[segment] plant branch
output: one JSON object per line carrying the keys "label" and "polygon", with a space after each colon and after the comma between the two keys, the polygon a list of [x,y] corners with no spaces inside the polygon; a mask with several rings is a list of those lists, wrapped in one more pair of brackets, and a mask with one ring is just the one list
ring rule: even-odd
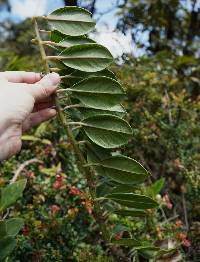
{"label": "plant branch", "polygon": [[[67,48],[66,45],[65,45],[58,43],[50,41],[42,41],[42,45],[47,45],[45,46],[51,45],[56,47]],[[35,44],[39,43],[38,42],[38,40],[36,39],[32,39],[31,42]]]}
{"label": "plant branch", "polygon": [[[18,169],[16,171],[13,177],[10,181],[10,184],[15,183],[20,175],[21,175],[21,173],[25,168],[31,164],[38,163],[42,164],[43,162],[41,160],[35,159],[31,159],[24,162],[24,163],[20,165]],[[2,219],[4,220],[9,216],[10,212],[10,208],[8,208]]]}
{"label": "plant branch", "polygon": [[38,38],[36,38],[38,42],[38,47],[39,45],[40,52],[42,59],[45,69],[45,70],[47,74],[50,73],[50,70],[47,59],[46,58],[46,53],[44,48],[42,44],[42,40],[40,36],[39,30],[36,18],[33,18],[35,30],[36,36]]}
{"label": "plant branch", "polygon": [[63,111],[66,110],[73,108],[81,108],[85,107],[79,104],[72,104],[74,105],[69,105],[63,108]]}
{"label": "plant branch", "polygon": [[20,165],[18,169],[16,171],[13,177],[10,181],[10,185],[11,184],[17,181],[17,180],[21,173],[25,168],[31,164],[37,163],[42,164],[43,164],[43,162],[37,159],[31,159],[24,162],[24,163]]}
{"label": "plant branch", "polygon": [[184,214],[185,226],[187,232],[189,230],[189,226],[188,217],[186,204],[185,195],[183,191],[182,194],[182,202]]}
{"label": "plant branch", "polygon": [[[96,221],[99,225],[103,237],[106,242],[108,242],[110,238],[109,233],[106,228],[105,223],[102,212],[102,209],[99,203],[94,201],[95,197],[95,186],[93,178],[95,177],[95,173],[93,169],[89,167],[84,167],[87,163],[75,139],[72,131],[70,127],[67,119],[63,113],[61,108],[59,102],[57,95],[55,95],[55,103],[58,114],[59,119],[68,137],[72,144],[74,151],[77,156],[78,160],[78,165],[80,172],[82,172],[86,178],[92,200],[94,205],[93,216]],[[51,71],[47,61],[51,58],[54,59],[60,59],[60,57],[47,57],[46,54],[39,31],[38,25],[35,17],[34,19],[34,25],[38,43],[40,50],[41,57],[45,67],[46,73],[48,73]]]}

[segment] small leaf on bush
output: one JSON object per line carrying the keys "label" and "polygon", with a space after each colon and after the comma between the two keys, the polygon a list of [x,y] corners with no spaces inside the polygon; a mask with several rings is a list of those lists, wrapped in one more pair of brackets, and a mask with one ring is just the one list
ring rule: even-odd
{"label": "small leaf on bush", "polygon": [[110,52],[104,47],[100,45],[96,44],[86,44],[82,45],[79,45],[73,46],[67,49],[60,53],[59,59],[67,66],[81,71],[90,72],[95,72],[103,70],[111,64],[113,60],[113,58]]}
{"label": "small leaf on bush", "polygon": [[162,189],[164,185],[165,181],[162,177],[161,179],[157,180],[153,185],[152,184],[150,188],[152,192],[155,196],[160,193],[160,192]]}
{"label": "small leaf on bush", "polygon": [[6,220],[7,230],[7,235],[10,236],[16,236],[22,228],[24,224],[23,219],[19,218],[11,218],[13,219]]}
{"label": "small leaf on bush", "polygon": [[0,223],[0,239],[6,236],[7,232],[6,223],[4,220],[1,220]]}
{"label": "small leaf on bush", "polygon": [[112,231],[112,235],[113,233],[114,235],[119,233],[122,232],[129,231],[129,228],[126,226],[122,224],[116,224],[113,229]]}
{"label": "small leaf on bush", "polygon": [[109,199],[110,199],[121,205],[133,208],[140,209],[149,209],[154,208],[158,206],[157,202],[156,202],[152,199],[148,197],[147,196],[130,193],[113,193],[115,194],[110,194],[105,197]]}
{"label": "small leaf on bush", "polygon": [[89,32],[94,29],[95,25],[95,21],[91,18],[91,13],[86,10],[82,8],[76,7],[65,7],[56,10],[46,17],[49,21],[49,24],[56,30],[66,35],[75,36],[77,36],[85,34]]}
{"label": "small leaf on bush", "polygon": [[9,207],[16,202],[16,200],[20,197],[21,197],[23,191],[26,185],[26,179],[22,179],[5,187],[6,188],[1,189],[0,207],[0,211],[4,210]]}
{"label": "small leaf on bush", "polygon": [[16,240],[14,238],[10,237],[3,237],[5,238],[1,238],[0,241],[0,260],[2,260],[6,258],[14,249],[16,245]]}
{"label": "small leaf on bush", "polygon": [[83,123],[83,127],[88,137],[96,144],[104,148],[116,148],[127,143],[130,138],[131,138],[132,134],[132,130],[128,123],[118,117],[109,115],[102,115],[101,117],[97,116],[86,119],[81,123]]}

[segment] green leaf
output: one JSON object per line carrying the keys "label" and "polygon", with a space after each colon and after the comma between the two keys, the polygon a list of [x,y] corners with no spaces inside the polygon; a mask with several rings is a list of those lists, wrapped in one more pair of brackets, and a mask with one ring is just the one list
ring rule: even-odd
{"label": "green leaf", "polygon": [[53,28],[53,29],[58,31],[66,35],[75,36],[86,34],[94,29],[96,23],[95,22],[92,18],[90,12],[82,8],[76,7],[65,7],[56,10],[49,15],[47,17],[49,23]]}
{"label": "green leaf", "polygon": [[116,224],[113,229],[112,232],[112,234],[116,235],[117,234],[121,232],[125,232],[125,231],[129,232],[130,228],[122,224]]}
{"label": "green leaf", "polygon": [[95,165],[102,166],[104,175],[109,177],[115,181],[119,183],[130,185],[131,184],[141,183],[147,178],[148,174],[147,170],[139,163],[137,161],[125,156],[119,155],[116,156],[113,156],[100,162],[93,164]]}
{"label": "green leaf", "polygon": [[136,249],[138,250],[140,255],[147,259],[151,259],[155,258],[156,255],[158,250],[159,250],[159,248],[151,246],[147,247],[144,247],[142,246]]}
{"label": "green leaf", "polygon": [[69,36],[63,39],[59,42],[59,47],[63,48],[67,48],[77,45],[81,45],[86,44],[95,43],[95,41],[85,36],[73,37],[74,36]]}
{"label": "green leaf", "polygon": [[150,188],[153,193],[155,196],[160,193],[160,192],[162,189],[164,185],[165,181],[162,177],[161,179],[157,180],[153,185],[152,184]]}
{"label": "green leaf", "polygon": [[111,64],[113,60],[113,58],[110,52],[104,47],[100,45],[96,44],[85,44],[83,45],[77,45],[64,50],[57,58],[61,60],[66,66],[82,71],[89,72],[95,72],[103,70]]}
{"label": "green leaf", "polygon": [[109,115],[102,115],[101,117],[97,116],[89,118],[86,119],[82,121],[83,127],[86,134],[93,142],[101,147],[106,148],[116,148],[125,144],[129,142],[127,141],[131,138],[132,134],[132,130],[128,123],[118,117]]}
{"label": "green leaf", "polygon": [[9,185],[1,190],[0,207],[0,211],[4,210],[9,207],[16,202],[19,197],[21,197],[23,191],[26,185],[26,179],[23,179]]}
{"label": "green leaf", "polygon": [[[49,64],[52,69],[52,67],[55,68],[59,68],[60,72],[59,70],[59,75],[62,69],[64,71],[68,74],[69,73],[71,73],[74,69],[67,67],[62,61],[56,60],[53,60],[49,61]],[[59,52],[60,54],[60,49]],[[69,71],[70,69],[70,72]]]}
{"label": "green leaf", "polygon": [[[49,47],[53,49],[55,49],[56,53],[58,54],[64,50],[62,49],[65,49],[73,46],[87,44],[96,43],[95,41],[85,36],[70,36],[66,37],[66,35],[64,39],[63,38],[58,42],[53,42],[46,44]],[[60,39],[61,36],[58,35],[58,37],[54,36],[56,41],[59,39]]]}
{"label": "green leaf", "polygon": [[94,116],[109,115],[107,114],[117,116],[121,118],[124,118],[126,114],[126,112],[122,105],[117,105],[112,107],[107,110],[95,109],[87,107],[80,107],[79,109],[81,113],[82,119],[83,119],[89,118]]}
{"label": "green leaf", "polygon": [[40,138],[37,137],[33,135],[23,135],[22,138],[23,141],[31,141],[36,142],[40,141]]}
{"label": "green leaf", "polygon": [[6,236],[7,232],[6,223],[4,220],[1,220],[0,223],[0,239]]}
{"label": "green leaf", "polygon": [[112,239],[111,242],[112,243],[116,245],[126,246],[135,247],[140,246],[141,244],[140,242],[134,239],[128,238],[124,238],[119,240]]}
{"label": "green leaf", "polygon": [[16,240],[14,238],[10,237],[5,237],[1,239],[0,240],[0,260],[5,259],[14,249],[16,245]]}
{"label": "green leaf", "polygon": [[158,206],[157,202],[147,196],[130,193],[116,193],[112,194],[109,194],[105,197],[112,200],[121,205],[137,209],[149,209],[154,208]]}
{"label": "green leaf", "polygon": [[109,186],[105,183],[103,183],[97,186],[96,187],[96,196],[97,198],[102,197],[103,197],[108,194],[108,192],[112,191],[111,190],[110,186]]}
{"label": "green leaf", "polygon": [[98,146],[92,143],[86,146],[88,147],[87,150],[87,159],[89,163],[96,162],[103,160],[110,157],[111,155],[110,150],[106,150],[101,147]]}
{"label": "green leaf", "polygon": [[11,218],[13,219],[6,220],[7,230],[7,235],[10,236],[16,236],[22,228],[24,224],[23,219],[19,218]]}
{"label": "green leaf", "polygon": [[[107,69],[105,69],[101,71],[90,73],[72,69],[70,68],[66,68],[68,69],[64,69],[58,72],[62,76],[66,76],[66,78],[63,78],[62,81],[63,82],[70,87],[84,79],[94,76],[103,76],[108,77],[113,79],[117,79],[116,78],[113,72]],[[71,73],[70,71],[71,69]]]}
{"label": "green leaf", "polygon": [[92,77],[85,79],[71,87],[70,90],[72,93],[73,97],[74,97],[80,100],[83,105],[97,109],[108,110],[113,107],[120,103],[124,97],[124,91],[122,87],[116,80],[106,77]]}
{"label": "green leaf", "polygon": [[51,31],[51,41],[58,43],[59,42],[65,38],[66,38],[66,35],[61,33],[62,32],[56,31],[58,30],[55,30]]}
{"label": "green leaf", "polygon": [[138,187],[134,185],[130,184],[132,185],[125,184],[121,184],[113,188],[112,193],[133,193],[136,189],[137,191]]}
{"label": "green leaf", "polygon": [[141,210],[136,210],[137,209],[133,210],[118,210],[114,211],[115,214],[123,216],[139,217],[143,217],[147,216],[147,213],[145,211]]}
{"label": "green leaf", "polygon": [[27,141],[38,142],[49,145],[51,144],[51,141],[47,139],[42,139],[32,135],[23,135],[22,138],[23,141]]}

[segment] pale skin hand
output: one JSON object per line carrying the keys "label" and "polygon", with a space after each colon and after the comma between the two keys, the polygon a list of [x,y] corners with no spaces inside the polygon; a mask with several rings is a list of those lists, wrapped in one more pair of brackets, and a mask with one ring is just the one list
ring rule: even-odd
{"label": "pale skin hand", "polygon": [[0,72],[0,161],[8,158],[19,152],[21,149],[22,143],[21,138],[23,133],[34,126],[39,124],[52,118],[56,115],[56,110],[52,109],[53,103],[52,93],[54,94],[60,81],[59,75],[55,73],[50,74],[41,79],[41,74],[29,72]]}

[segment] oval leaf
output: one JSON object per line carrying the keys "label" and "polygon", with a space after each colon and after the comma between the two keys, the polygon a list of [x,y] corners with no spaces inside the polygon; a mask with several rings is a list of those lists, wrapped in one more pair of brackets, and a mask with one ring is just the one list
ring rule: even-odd
{"label": "oval leaf", "polygon": [[109,199],[110,199],[121,205],[137,209],[149,209],[154,208],[158,206],[157,202],[147,196],[130,193],[116,193],[114,194],[110,194],[105,197]]}
{"label": "oval leaf", "polygon": [[110,150],[106,150],[101,147],[100,147],[95,144],[91,143],[87,145],[87,159],[88,163],[97,162],[98,162],[105,159],[110,157],[111,155]]}
{"label": "oval leaf", "polygon": [[[64,78],[62,78],[62,82],[63,82],[67,85],[71,87],[72,86],[77,83],[83,80],[84,79],[95,76],[103,76],[108,77],[113,79],[117,79],[116,78],[113,72],[107,69],[100,71],[92,73],[88,72],[78,71],[80,70],[75,70],[70,68],[70,69],[74,71],[70,72],[69,68],[66,71],[65,69],[58,72],[62,76],[64,76]],[[61,61],[60,63],[62,63]]]}
{"label": "oval leaf", "polygon": [[51,41],[58,43],[59,42],[65,38],[66,38],[66,35],[61,33],[62,32],[56,31],[58,30],[55,30],[51,31],[51,38],[50,36]]}
{"label": "oval leaf", "polygon": [[1,190],[0,207],[0,211],[5,209],[9,207],[10,206],[15,203],[18,198],[21,197],[23,191],[26,185],[26,179],[21,179],[23,180],[20,180],[7,186]]}
{"label": "oval leaf", "polygon": [[16,240],[11,237],[5,237],[1,239],[0,240],[0,260],[2,260],[6,258],[14,249],[16,245]]}
{"label": "oval leaf", "polygon": [[13,219],[6,220],[7,231],[7,235],[10,236],[16,236],[22,228],[24,224],[23,219],[19,218],[11,218]]}
{"label": "oval leaf", "polygon": [[116,105],[106,110],[96,109],[84,107],[80,108],[79,109],[81,113],[82,119],[91,118],[89,117],[104,115],[112,115],[117,116],[121,118],[123,118],[126,114],[126,112],[122,105]]}
{"label": "oval leaf", "polygon": [[69,36],[62,40],[58,43],[59,45],[59,47],[63,48],[67,48],[77,45],[81,45],[86,44],[95,43],[95,41],[85,36],[81,36],[77,37]]}
{"label": "oval leaf", "polygon": [[54,29],[66,35],[75,36],[86,34],[94,29],[96,23],[95,22],[92,18],[90,12],[82,8],[76,7],[65,7],[56,10],[46,17],[47,18],[49,23],[53,28]]}
{"label": "oval leaf", "polygon": [[119,183],[126,184],[128,184],[126,185],[140,183],[142,182],[147,178],[148,174],[147,170],[139,163],[135,160],[125,156],[119,155],[115,156],[113,156],[100,162],[94,164],[95,166],[95,164],[102,167],[104,171],[104,175],[108,176],[109,177],[115,181]]}
{"label": "oval leaf", "polygon": [[0,220],[0,239],[6,236],[7,232],[7,229],[5,220]]}
{"label": "oval leaf", "polygon": [[106,77],[92,77],[85,79],[71,87],[70,90],[72,93],[73,97],[74,97],[80,100],[85,106],[90,107],[97,109],[101,109],[106,110],[115,106],[121,102],[124,96],[124,91],[122,87],[116,80]]}
{"label": "oval leaf", "polygon": [[101,116],[97,116],[89,118],[86,119],[82,121],[83,127],[86,134],[93,142],[101,147],[106,148],[116,148],[125,144],[126,144],[131,137],[132,135],[132,130],[128,123],[118,117],[109,115],[103,115]]}
{"label": "oval leaf", "polygon": [[[64,51],[56,58],[61,60],[66,66],[82,71],[89,72],[95,72],[103,70],[111,64],[113,60],[113,58],[110,52],[104,47],[100,45],[96,44],[85,44],[83,45],[77,45],[64,50]],[[54,59],[53,56],[52,59]]]}

